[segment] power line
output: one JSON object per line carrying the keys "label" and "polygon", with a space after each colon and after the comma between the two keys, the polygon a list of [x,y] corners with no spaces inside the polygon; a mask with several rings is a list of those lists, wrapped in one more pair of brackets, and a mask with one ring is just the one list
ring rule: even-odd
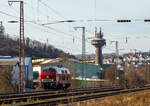
{"label": "power line", "polygon": [[0,11],[1,14],[8,15],[6,16],[12,17],[16,19],[20,18],[9,14],[2,11]]}
{"label": "power line", "polygon": [[[42,4],[46,7],[52,11],[58,16],[64,19],[66,19],[63,15],[54,9],[50,6],[41,1]],[[70,23],[72,24],[76,26],[78,26],[74,23]]]}
{"label": "power line", "polygon": [[[0,11],[0,13],[1,13],[10,17],[12,17],[16,19],[18,19],[18,17],[14,16],[4,12]],[[31,21],[26,21],[29,23],[43,27],[44,27],[44,26],[35,22]],[[50,27],[45,26],[46,28],[51,29],[56,31],[58,31]],[[53,32],[45,31],[43,32],[51,33]],[[66,35],[68,34],[61,32],[59,32],[65,34]],[[36,27],[39,29],[42,29],[38,27]],[[52,33],[55,34],[57,33]],[[81,39],[80,38],[80,40],[81,40]],[[88,43],[89,43],[89,42],[88,41]]]}
{"label": "power line", "polygon": [[[27,22],[38,25],[39,26],[41,26],[52,30],[58,33],[59,33],[66,35],[74,37],[70,34],[66,33],[62,31],[60,31],[51,27],[47,26],[44,26],[33,21],[25,21]],[[8,16],[12,17],[16,19],[18,19],[18,17],[14,16],[2,11],[0,11],[0,13],[1,13]]]}
{"label": "power line", "polygon": [[54,9],[43,2],[41,1],[42,4],[51,10],[56,14],[62,18],[65,19],[63,15],[58,12]]}
{"label": "power line", "polygon": [[[66,35],[73,36],[70,34],[66,33],[62,31],[60,31],[48,26],[44,26],[33,21],[28,21],[28,20],[25,22],[30,22],[30,23],[38,25],[44,27],[46,27],[57,32],[62,33]],[[12,15],[2,11],[0,11],[0,13],[8,16],[13,18],[18,19],[19,17]],[[89,34],[93,34],[93,33],[87,30],[85,31],[89,33]],[[138,19],[138,21],[144,20],[142,19]],[[14,10],[15,10],[15,9],[14,8]],[[28,18],[29,18],[29,17],[28,16]],[[54,33],[53,32],[53,34],[54,34]],[[55,32],[55,34],[56,34],[56,33]],[[145,36],[144,35],[144,37],[145,37]],[[147,35],[147,37],[148,37],[148,36]]]}
{"label": "power line", "polygon": [[[57,11],[50,6],[46,4],[42,1],[40,2],[47,8],[53,12],[58,16],[62,18],[63,19],[65,19],[65,17]],[[59,20],[54,19],[57,21]],[[66,24],[65,23],[65,25],[66,25]]]}
{"label": "power line", "polygon": [[[1,13],[14,18],[17,19],[19,17],[14,16],[4,12],[0,11],[0,13]],[[46,31],[38,27],[36,28],[40,29],[45,32],[57,35],[56,33],[51,33],[53,32]],[[37,25],[44,27],[40,24],[38,24],[34,22],[28,22],[32,24],[35,23],[33,24]],[[90,43],[89,41],[88,43]],[[33,28],[34,28],[34,27],[33,26]],[[63,46],[63,48],[64,48],[64,47]],[[107,49],[107,48],[106,47],[106,49]],[[110,49],[109,48],[109,50],[110,50]]]}
{"label": "power line", "polygon": [[[65,32],[58,30],[48,26],[42,26],[45,27],[54,31],[58,33],[62,33],[62,34],[74,37],[72,34],[69,34]],[[40,1],[40,3],[41,3],[45,6],[53,11],[59,16],[63,18],[64,18],[61,14],[46,4],[44,2]],[[78,37],[78,39],[82,40],[81,39],[81,38]],[[33,23],[36,24],[38,23]],[[38,25],[40,25],[39,23]],[[76,36],[76,38],[77,38],[77,37]],[[88,41],[88,43],[89,43],[89,42]]]}

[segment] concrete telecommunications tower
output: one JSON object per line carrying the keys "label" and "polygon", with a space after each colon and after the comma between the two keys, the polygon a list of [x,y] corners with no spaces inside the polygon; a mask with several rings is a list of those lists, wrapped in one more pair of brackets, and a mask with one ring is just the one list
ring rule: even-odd
{"label": "concrete telecommunications tower", "polygon": [[100,31],[101,32],[97,33],[97,29],[95,29],[95,37],[91,42],[91,44],[95,46],[96,50],[95,63],[96,65],[100,65],[102,68],[103,62],[102,49],[103,46],[106,45],[106,41],[103,37],[103,34],[100,27]]}

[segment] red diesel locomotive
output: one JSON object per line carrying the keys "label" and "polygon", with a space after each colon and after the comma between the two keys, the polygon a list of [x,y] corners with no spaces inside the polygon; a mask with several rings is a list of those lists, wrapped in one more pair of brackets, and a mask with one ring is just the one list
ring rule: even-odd
{"label": "red diesel locomotive", "polygon": [[40,81],[41,87],[45,89],[50,88],[60,88],[58,89],[62,88],[66,88],[70,87],[71,83],[71,77],[70,72],[67,68],[61,67],[62,68],[58,67],[50,67],[48,68],[42,69],[40,75]]}

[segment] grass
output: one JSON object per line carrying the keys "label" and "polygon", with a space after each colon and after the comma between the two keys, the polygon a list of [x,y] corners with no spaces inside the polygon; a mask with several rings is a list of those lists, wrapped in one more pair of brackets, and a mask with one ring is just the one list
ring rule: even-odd
{"label": "grass", "polygon": [[86,102],[77,103],[70,106],[150,106],[150,91],[144,91],[144,92],[133,94],[121,94],[116,96],[108,97],[104,99],[100,100],[90,100]]}
{"label": "grass", "polygon": [[[150,106],[150,91],[145,91],[143,92],[138,93],[134,94],[136,93],[132,94],[122,94],[115,96],[107,97],[103,99],[99,100],[101,99],[96,99],[80,102],[74,103],[70,103],[70,105],[68,106]],[[69,105],[61,104],[58,106],[67,106]]]}

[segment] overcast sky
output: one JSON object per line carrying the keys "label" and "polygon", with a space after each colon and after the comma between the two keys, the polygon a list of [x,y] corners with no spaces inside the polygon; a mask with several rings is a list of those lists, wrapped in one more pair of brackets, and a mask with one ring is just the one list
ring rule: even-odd
{"label": "overcast sky", "polygon": [[[53,45],[56,47],[72,54],[80,54],[82,45],[82,32],[81,28],[76,31],[72,28],[78,26],[86,26],[86,51],[89,55],[89,53],[94,53],[95,49],[90,43],[89,37],[93,37],[94,33],[95,27],[101,27],[104,34],[104,38],[106,39],[107,43],[103,50],[103,53],[110,53],[115,52],[115,44],[109,41],[119,41],[119,49],[125,49],[119,52],[122,53],[133,51],[133,49],[137,49],[137,51],[149,51],[150,49],[149,44],[150,46],[150,23],[144,23],[143,19],[150,19],[150,0],[39,0],[39,10],[38,7],[38,0],[24,0],[25,2],[24,6],[25,16],[26,21],[33,21],[37,23],[35,24],[29,22],[25,22],[25,37],[29,37],[34,40],[37,40],[42,42],[46,42],[48,38],[48,43]],[[19,4],[14,2],[10,8],[7,0],[0,0],[0,21],[4,21],[5,32],[9,34],[14,37],[19,34],[19,27],[17,23],[16,24],[8,23],[9,20],[18,20],[14,18],[7,15],[2,14],[2,12],[18,17],[19,17]],[[76,20],[78,21],[83,20],[86,22],[64,23],[47,25],[49,28],[44,27],[37,24],[41,24],[46,23],[58,21],[62,21],[64,20]],[[117,23],[116,20],[118,19],[130,19],[133,21],[130,23]],[[108,21],[96,21],[88,22],[85,20],[95,20],[93,19],[102,20],[110,20]],[[128,38],[128,42],[126,44],[126,37]]]}

